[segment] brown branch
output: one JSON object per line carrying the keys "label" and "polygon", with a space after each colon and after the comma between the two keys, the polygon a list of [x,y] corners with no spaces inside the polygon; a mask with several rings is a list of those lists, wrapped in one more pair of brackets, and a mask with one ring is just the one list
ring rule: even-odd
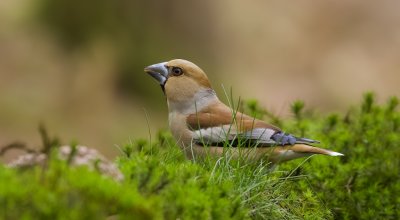
{"label": "brown branch", "polygon": [[28,153],[36,153],[36,151],[29,148],[23,143],[19,142],[16,142],[9,144],[5,146],[0,149],[0,156],[2,156],[8,151],[14,149],[18,149],[23,150]]}

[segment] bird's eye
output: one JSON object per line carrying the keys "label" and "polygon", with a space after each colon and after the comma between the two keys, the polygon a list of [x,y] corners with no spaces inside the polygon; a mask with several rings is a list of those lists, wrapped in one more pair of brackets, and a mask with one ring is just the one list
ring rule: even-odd
{"label": "bird's eye", "polygon": [[173,67],[172,70],[172,74],[175,76],[179,76],[183,74],[183,70],[181,68],[177,67]]}

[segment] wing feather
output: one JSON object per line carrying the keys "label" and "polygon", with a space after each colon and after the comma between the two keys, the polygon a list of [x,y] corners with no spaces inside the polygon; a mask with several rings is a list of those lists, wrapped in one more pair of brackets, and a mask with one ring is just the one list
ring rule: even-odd
{"label": "wing feather", "polygon": [[239,112],[234,114],[231,109],[222,104],[222,105],[213,106],[213,108],[206,108],[199,112],[192,114],[187,117],[186,122],[189,128],[193,133],[193,142],[200,145],[207,146],[227,146],[228,143],[231,147],[243,146],[248,146],[267,147],[279,145],[307,144],[318,143],[317,141],[305,138],[298,138],[283,132],[278,128],[274,126]]}

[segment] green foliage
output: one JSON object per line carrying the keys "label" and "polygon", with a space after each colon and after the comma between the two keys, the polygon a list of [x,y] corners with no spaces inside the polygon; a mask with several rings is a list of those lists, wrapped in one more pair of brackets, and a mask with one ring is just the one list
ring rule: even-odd
{"label": "green foliage", "polygon": [[[400,215],[400,183],[399,179],[400,169],[400,114],[398,110],[399,100],[393,96],[385,105],[377,105],[374,94],[368,93],[359,107],[351,109],[345,116],[333,114],[323,117],[310,114],[305,111],[304,103],[298,102],[293,105],[294,120],[282,121],[284,130],[321,140],[322,146],[345,154],[345,157],[337,158],[319,156],[293,161],[274,167],[264,161],[233,160],[228,154],[220,158],[207,158],[203,160],[191,161],[186,160],[169,132],[160,132],[154,141],[139,140],[125,144],[121,148],[122,155],[116,161],[125,178],[121,183],[85,167],[71,167],[67,161],[59,161],[55,156],[43,167],[20,170],[0,166],[0,219],[103,219],[111,216],[123,219],[302,219],[398,219]],[[268,116],[255,101],[251,101],[248,106],[241,106],[248,111]],[[44,145],[57,145],[58,143],[44,138]],[[58,148],[51,148],[48,153],[53,155]],[[42,138],[48,134],[42,130]]]}
{"label": "green foliage", "polygon": [[14,170],[0,165],[0,219],[101,219],[113,215],[118,215],[122,218],[130,216],[137,216],[138,218],[147,219],[154,217],[154,213],[151,208],[156,202],[140,195],[135,189],[116,182],[113,180],[102,176],[95,172],[89,170],[85,167],[70,168],[65,161],[59,161],[53,160],[47,169],[43,169],[39,167],[24,171]]}
{"label": "green foliage", "polygon": [[[306,181],[317,194],[320,199],[333,211],[335,218],[342,219],[398,219],[400,215],[400,183],[399,179],[400,173],[400,122],[400,114],[397,109],[398,99],[393,97],[384,105],[377,105],[374,93],[367,93],[359,108],[354,108],[343,117],[336,114],[330,115],[324,118],[297,116],[295,122],[288,128],[295,133],[301,133],[304,128],[294,126],[298,124],[306,124],[307,136],[318,139],[328,148],[346,154],[339,160],[328,157],[317,156],[302,166],[300,174],[308,175],[307,180],[299,180],[301,182]],[[304,186],[300,183],[298,190],[303,191],[310,190],[309,186]],[[293,162],[282,166],[288,169],[294,166]]]}
{"label": "green foliage", "polygon": [[302,177],[294,176],[294,172],[273,171],[266,163],[251,163],[224,157],[219,159],[209,158],[203,161],[192,162],[185,159],[180,149],[175,145],[175,141],[168,132],[160,132],[157,142],[151,143],[141,140],[126,144],[121,149],[123,155],[119,157],[117,162],[125,177],[122,182],[117,182],[85,167],[70,167],[68,161],[57,160],[55,156],[58,148],[52,148],[51,160],[46,167],[37,167],[30,169],[18,170],[0,166],[0,195],[1,219],[100,219],[112,216],[120,218],[154,219],[243,219],[288,218],[292,219],[311,218],[329,218],[330,214],[329,210],[322,206],[312,192],[303,193],[295,190],[295,182]]}
{"label": "green foliage", "polygon": [[159,195],[162,200],[161,210],[163,218],[170,219],[180,218],[189,219],[221,219],[250,218],[254,219],[277,218],[288,218],[292,219],[305,218],[327,218],[331,216],[330,211],[323,207],[312,193],[306,195],[301,192],[294,191],[293,181],[301,177],[293,176],[293,172],[273,171],[268,164],[241,160],[234,160],[228,156],[220,158],[207,158],[203,160],[194,162],[185,159],[180,149],[174,145],[175,141],[169,133],[160,133],[158,137],[159,141],[152,146],[148,143],[143,146],[143,141],[127,144],[122,148],[125,156],[119,158],[118,162],[125,176],[129,176],[129,184],[136,186],[143,195]]}
{"label": "green foliage", "polygon": [[213,184],[219,185],[223,182],[228,180],[232,182],[234,190],[238,193],[241,204],[249,210],[249,214],[252,219],[318,219],[331,217],[330,211],[323,206],[312,192],[306,195],[302,192],[295,190],[296,181],[305,177],[295,175],[295,172],[281,171],[276,171],[267,164],[259,161],[249,162],[251,161],[231,160],[225,157],[220,159],[217,163],[210,163],[207,165],[213,165],[213,173],[212,180]]}
{"label": "green foliage", "polygon": [[[237,209],[240,205],[239,200],[233,201],[237,195],[231,192],[232,187],[229,182],[225,182],[220,185],[215,185],[209,182],[209,173],[199,165],[186,160],[179,149],[174,145],[169,145],[168,142],[173,143],[172,136],[161,134],[157,143],[152,146],[148,143],[144,141],[126,144],[123,148],[126,156],[120,157],[118,161],[121,169],[125,175],[127,184],[137,189],[144,197],[153,198],[158,202],[158,209],[153,211],[159,213],[159,216],[166,219],[175,219],[179,218],[188,219],[217,219],[236,218],[240,219],[244,217],[246,213],[243,209]],[[141,147],[136,144],[140,143]]]}

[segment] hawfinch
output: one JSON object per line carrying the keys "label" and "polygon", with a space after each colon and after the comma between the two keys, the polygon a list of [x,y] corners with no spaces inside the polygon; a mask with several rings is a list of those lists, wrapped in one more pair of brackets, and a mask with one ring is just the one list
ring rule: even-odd
{"label": "hawfinch", "polygon": [[321,154],[333,156],[342,156],[343,154],[336,152],[311,146],[319,141],[317,141],[306,138],[299,138],[289,134],[285,133],[280,129],[263,121],[254,118],[242,113],[235,111],[220,101],[212,88],[207,76],[198,66],[188,61],[179,59],[169,61],[148,66],[143,70],[158,81],[166,97],[169,111],[169,126],[174,137],[189,159],[207,156],[222,156],[227,153],[237,158],[241,155],[249,157],[253,159],[264,159],[273,163],[277,163],[286,161],[315,154]]}

